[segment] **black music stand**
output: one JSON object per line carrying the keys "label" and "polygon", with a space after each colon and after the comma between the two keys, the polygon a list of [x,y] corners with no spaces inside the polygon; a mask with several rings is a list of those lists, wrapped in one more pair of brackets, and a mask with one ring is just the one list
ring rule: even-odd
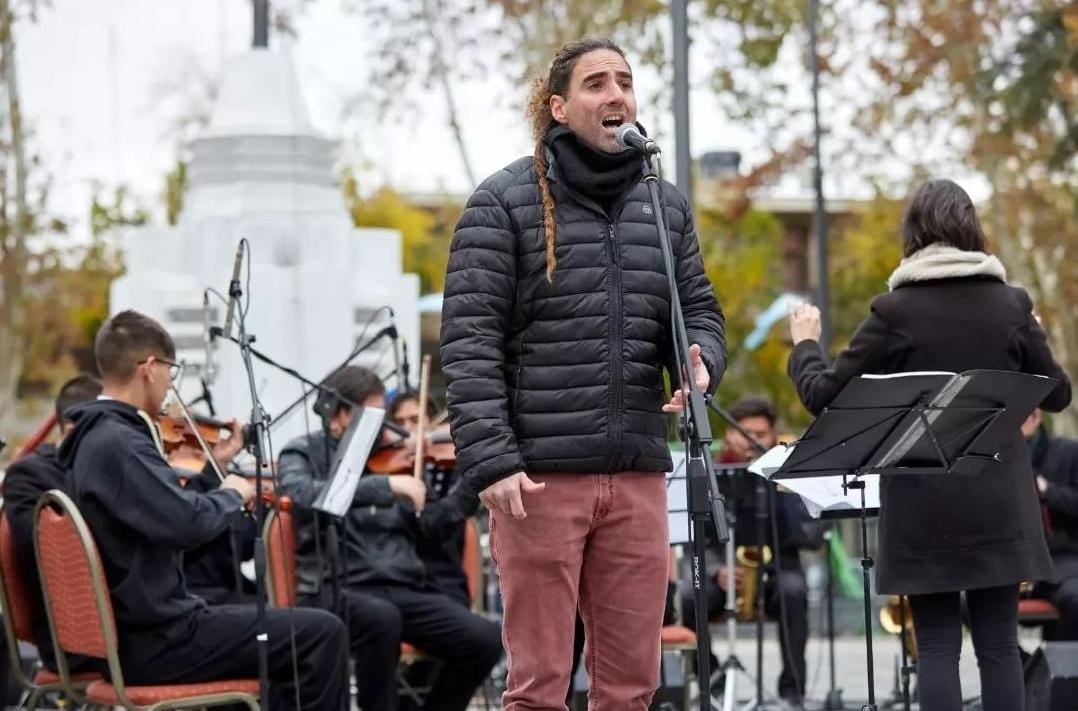
{"label": "black music stand", "polygon": [[868,553],[864,474],[887,476],[907,474],[937,475],[980,472],[1000,464],[999,451],[1016,437],[1022,422],[1054,388],[1057,381],[1048,377],[1003,371],[978,370],[961,373],[903,373],[886,376],[863,375],[851,381],[819,415],[778,470],[769,475],[777,480],[811,477],[841,477],[844,490],[859,490],[867,673],[869,699],[861,711],[877,711],[874,684],[870,572],[874,562]]}

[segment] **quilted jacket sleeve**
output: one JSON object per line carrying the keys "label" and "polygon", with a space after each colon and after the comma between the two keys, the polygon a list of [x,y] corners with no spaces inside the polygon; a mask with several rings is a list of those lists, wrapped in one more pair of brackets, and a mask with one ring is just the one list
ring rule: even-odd
{"label": "quilted jacket sleeve", "polygon": [[499,198],[500,189],[512,176],[503,170],[481,184],[469,200],[456,228],[451,245],[444,291],[440,355],[442,368],[447,381],[447,397],[452,433],[458,456],[457,466],[465,487],[475,494],[504,477],[525,469],[510,420],[507,382],[504,375],[505,341],[509,338],[516,291],[516,235],[508,212]]}
{"label": "quilted jacket sleeve", "polygon": [[677,259],[676,272],[680,298],[689,344],[700,344],[701,355],[710,376],[708,393],[714,393],[723,377],[727,364],[724,316],[712,285],[706,274],[691,212],[686,202],[682,207],[685,215],[685,226]]}

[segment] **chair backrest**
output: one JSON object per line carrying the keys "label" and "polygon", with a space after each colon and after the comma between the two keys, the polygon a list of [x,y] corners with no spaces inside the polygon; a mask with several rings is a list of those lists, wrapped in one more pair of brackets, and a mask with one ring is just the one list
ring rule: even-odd
{"label": "chair backrest", "polygon": [[72,500],[60,490],[50,490],[41,497],[36,508],[35,545],[46,610],[49,619],[61,674],[67,675],[66,655],[71,653],[107,659],[114,682],[118,682],[117,636],[111,598],[97,546],[84,519]]}
{"label": "chair backrest", "polygon": [[296,603],[295,533],[291,508],[291,500],[287,497],[280,497],[276,505],[265,519],[263,533],[267,557],[267,596],[270,605],[276,607],[293,607]]}
{"label": "chair backrest", "polygon": [[469,597],[471,601],[473,610],[479,611],[483,592],[482,579],[482,564],[478,523],[473,516],[465,522],[465,533],[461,561],[461,565],[466,575]]}
{"label": "chair backrest", "polygon": [[0,506],[0,599],[8,656],[12,664],[12,671],[20,686],[27,689],[31,683],[22,670],[19,648],[19,640],[34,642],[33,632],[32,604],[30,595],[23,577],[17,550],[5,507]]}
{"label": "chair backrest", "polygon": [[33,605],[32,598],[22,574],[21,564],[6,509],[0,507],[0,584],[5,621],[10,620],[15,639],[33,643]]}

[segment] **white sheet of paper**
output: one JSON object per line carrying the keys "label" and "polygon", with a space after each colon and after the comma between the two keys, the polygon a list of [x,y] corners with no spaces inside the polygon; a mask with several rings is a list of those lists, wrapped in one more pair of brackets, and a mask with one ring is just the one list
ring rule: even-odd
{"label": "white sheet of paper", "polygon": [[346,515],[351,506],[359,480],[363,472],[374,443],[380,434],[386,410],[370,407],[364,407],[359,415],[360,419],[355,424],[356,428],[342,457],[338,472],[330,472],[331,478],[313,504],[311,508],[342,518]]}
{"label": "white sheet of paper", "polygon": [[686,459],[684,451],[671,451],[674,466],[672,471],[666,473],[668,521],[669,531],[669,541],[671,545],[684,544],[689,543],[689,524],[686,483]]}
{"label": "white sheet of paper", "polygon": [[[842,478],[837,476],[778,479],[779,485],[799,495],[803,500],[810,515],[818,519],[823,510],[860,509],[860,490],[850,490],[845,494],[842,485]],[[779,444],[750,464],[749,470],[768,479],[778,470],[793,452],[796,447]],[[865,482],[865,504],[868,509],[878,508],[880,504],[879,491],[879,475],[867,475],[860,478]]]}
{"label": "white sheet of paper", "polygon": [[[844,493],[841,477],[830,476],[828,477],[812,477],[781,480],[781,485],[799,495],[805,503],[809,513],[813,518],[818,518],[823,510],[859,509],[861,504],[860,491],[852,489]],[[875,509],[880,507],[879,486],[879,474],[864,475],[860,480],[865,482],[865,505],[867,509]]]}
{"label": "white sheet of paper", "polygon": [[773,447],[751,463],[748,467],[749,471],[761,476],[768,478],[782,466],[795,449],[797,447],[780,444]]}

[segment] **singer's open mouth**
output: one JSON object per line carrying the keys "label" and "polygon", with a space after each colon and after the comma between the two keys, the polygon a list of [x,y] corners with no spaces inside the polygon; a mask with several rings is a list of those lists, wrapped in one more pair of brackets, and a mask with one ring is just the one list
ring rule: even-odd
{"label": "singer's open mouth", "polygon": [[611,128],[615,129],[623,123],[624,121],[623,115],[619,114],[610,115],[604,116],[601,122],[604,128]]}

